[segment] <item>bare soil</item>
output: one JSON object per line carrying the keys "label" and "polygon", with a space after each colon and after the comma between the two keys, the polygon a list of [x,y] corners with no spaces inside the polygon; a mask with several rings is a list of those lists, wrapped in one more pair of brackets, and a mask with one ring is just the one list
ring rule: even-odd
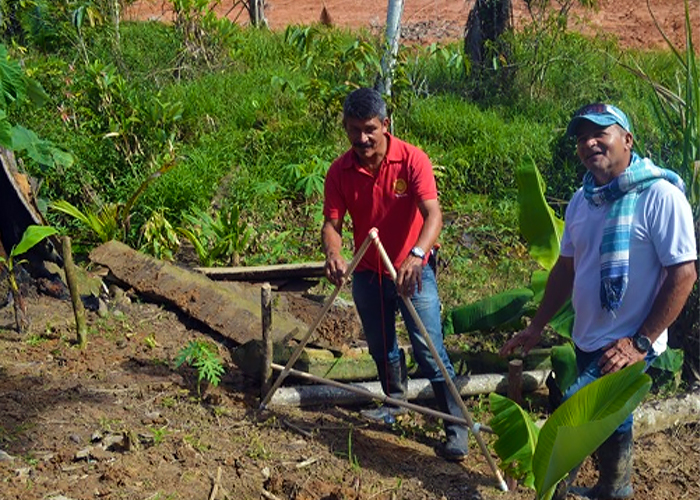
{"label": "bare soil", "polygon": [[[438,421],[415,414],[402,416],[394,429],[363,422],[356,407],[272,408],[258,414],[259,382],[243,373],[231,360],[231,345],[221,336],[166,306],[146,302],[132,293],[109,300],[107,313],[88,312],[89,344],[83,351],[74,346],[73,315],[69,302],[30,293],[27,306],[32,325],[24,337],[15,333],[12,306],[0,309],[0,451],[0,498],[5,499],[290,499],[294,500],[347,499],[532,499],[533,492],[521,487],[507,495],[501,492],[474,439],[470,457],[459,465],[441,460],[435,450],[443,434]],[[634,481],[638,499],[700,499],[700,443],[698,426],[690,425],[638,439]],[[217,346],[227,370],[219,387],[203,385],[198,392],[195,371],[187,365],[175,368],[174,361],[180,349],[192,340],[205,340]],[[324,340],[333,340],[342,345],[359,341],[345,329],[359,331],[344,311],[324,322]],[[322,306],[316,301],[297,297],[276,301],[304,318],[316,318]],[[477,422],[488,422],[487,401],[478,397],[467,401]],[[584,483],[594,482],[593,464],[588,461],[581,476]],[[533,411],[543,408],[543,395],[534,395],[528,402]],[[345,331],[333,336],[334,326]]]}
{"label": "bare soil", "polygon": [[[534,493],[521,487],[508,494],[500,492],[485,460],[473,439],[471,456],[461,464],[444,462],[434,451],[443,434],[436,421],[413,414],[402,417],[393,429],[368,424],[359,417],[358,408],[318,407],[309,409],[275,408],[257,414],[259,383],[246,375],[231,361],[230,346],[224,338],[166,306],[150,303],[137,296],[113,298],[106,313],[88,312],[89,344],[83,351],[74,346],[73,313],[69,302],[31,293],[27,303],[32,326],[23,337],[15,333],[12,306],[0,310],[0,499],[109,499],[252,499],[329,500],[448,499],[532,499]],[[700,427],[692,424],[636,440],[635,498],[658,500],[700,499]],[[636,0],[603,1],[600,13],[584,16],[582,29],[615,33],[627,47],[658,47],[663,45],[643,3]],[[419,42],[460,39],[471,3],[451,0],[408,0],[404,17],[409,35]],[[205,340],[217,345],[227,370],[219,387],[197,387],[195,370],[187,366],[175,368],[174,361],[180,349],[192,340]],[[327,0],[325,4],[337,25],[381,28],[385,15],[385,1],[368,9],[361,1]],[[269,0],[266,13],[272,29],[281,29],[287,24],[316,22],[323,4],[320,0]],[[320,330],[325,341],[337,341],[341,346],[358,342],[359,327],[345,311],[332,313]],[[682,2],[678,0],[651,0],[652,7],[674,41],[682,41]],[[167,2],[140,2],[128,7],[126,17],[167,20]],[[281,303],[310,324],[320,310],[320,303],[294,295]],[[488,422],[487,404],[482,398],[467,401],[477,422]],[[591,484],[596,476],[590,459],[582,471],[581,482]],[[543,407],[536,395],[529,402],[533,411]],[[693,18],[698,19],[698,4],[693,2]],[[521,5],[515,17],[523,17]]]}
{"label": "bare soil", "polygon": [[[569,16],[570,28],[589,34],[600,34],[616,37],[623,48],[666,48],[664,38],[654,24],[652,16],[645,0],[599,0],[599,8],[595,11],[574,7]],[[387,1],[369,3],[352,0],[265,0],[265,15],[270,27],[275,30],[282,30],[291,24],[311,24],[319,21],[324,5],[334,25],[351,28],[367,28],[382,31],[386,21]],[[402,34],[404,42],[426,43],[455,41],[462,39],[469,12],[475,0],[406,0],[402,20]],[[651,11],[665,34],[677,47],[682,48],[685,43],[684,14],[684,0],[648,0]],[[125,18],[168,21],[172,19],[171,3],[165,0],[138,0],[125,10]],[[248,22],[247,12],[243,10],[243,2],[224,1],[217,9],[219,13],[243,24]],[[513,0],[513,17],[516,28],[530,19],[524,0]],[[690,13],[693,26],[700,26],[700,3],[690,0]]]}

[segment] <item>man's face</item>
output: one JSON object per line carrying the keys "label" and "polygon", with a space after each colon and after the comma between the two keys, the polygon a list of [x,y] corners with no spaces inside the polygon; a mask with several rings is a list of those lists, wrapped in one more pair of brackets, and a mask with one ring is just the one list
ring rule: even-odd
{"label": "man's face", "polygon": [[386,144],[387,140],[385,134],[388,129],[388,118],[381,120],[377,117],[370,119],[344,118],[344,127],[352,148],[361,164],[370,163],[378,154],[383,155],[386,151]]}
{"label": "man's face", "polygon": [[580,124],[577,131],[577,153],[582,163],[593,175],[598,185],[606,184],[623,173],[630,161],[633,141],[633,136],[621,127],[615,124],[607,127],[602,127],[586,120]]}

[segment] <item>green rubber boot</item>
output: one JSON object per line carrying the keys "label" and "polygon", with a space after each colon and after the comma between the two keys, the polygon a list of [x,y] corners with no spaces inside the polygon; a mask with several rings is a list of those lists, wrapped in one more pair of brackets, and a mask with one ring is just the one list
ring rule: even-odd
{"label": "green rubber boot", "polygon": [[633,465],[633,441],[632,430],[622,433],[615,432],[599,447],[596,453],[598,458],[599,480],[593,488],[572,488],[572,492],[580,497],[593,500],[620,500],[632,498],[634,493],[631,481],[631,477]]}

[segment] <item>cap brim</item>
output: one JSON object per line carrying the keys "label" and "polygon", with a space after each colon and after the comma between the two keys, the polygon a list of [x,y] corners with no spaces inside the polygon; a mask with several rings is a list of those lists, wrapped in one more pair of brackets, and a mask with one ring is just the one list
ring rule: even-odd
{"label": "cap brim", "polygon": [[575,136],[578,128],[582,122],[587,121],[603,127],[607,127],[614,124],[619,124],[618,121],[611,117],[602,115],[581,115],[573,118],[569,123],[567,130],[567,135],[571,136]]}

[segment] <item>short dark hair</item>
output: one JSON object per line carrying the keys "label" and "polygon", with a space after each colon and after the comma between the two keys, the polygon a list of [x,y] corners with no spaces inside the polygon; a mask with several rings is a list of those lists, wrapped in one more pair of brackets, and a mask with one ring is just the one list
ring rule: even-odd
{"label": "short dark hair", "polygon": [[371,88],[358,88],[350,93],[345,99],[343,107],[343,118],[355,118],[364,120],[368,120],[377,117],[382,121],[388,116],[386,103],[379,92]]}

